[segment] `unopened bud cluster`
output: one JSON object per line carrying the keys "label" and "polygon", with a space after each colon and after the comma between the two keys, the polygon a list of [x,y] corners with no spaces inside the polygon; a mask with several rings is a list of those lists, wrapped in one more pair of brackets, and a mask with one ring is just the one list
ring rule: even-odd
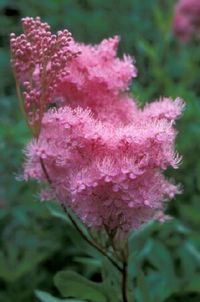
{"label": "unopened bud cluster", "polygon": [[12,64],[17,82],[17,85],[22,86],[24,100],[24,108],[27,115],[30,126],[37,129],[36,134],[40,129],[41,120],[47,107],[53,100],[55,91],[62,77],[68,73],[67,64],[70,60],[78,54],[70,50],[70,44],[72,40],[71,34],[68,30],[60,31],[55,35],[50,32],[50,27],[47,23],[41,22],[40,17],[33,18],[27,17],[22,19],[22,22],[24,33],[18,36],[12,33],[10,41],[11,46]]}

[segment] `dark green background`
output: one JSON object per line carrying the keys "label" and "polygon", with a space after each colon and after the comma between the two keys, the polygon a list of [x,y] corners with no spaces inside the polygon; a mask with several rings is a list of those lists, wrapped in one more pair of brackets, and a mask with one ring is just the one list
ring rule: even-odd
{"label": "dark green background", "polygon": [[[87,252],[82,252],[88,248],[63,220],[52,216],[46,206],[38,201],[37,190],[37,184],[16,181],[16,177],[21,173],[24,156],[22,150],[30,136],[19,110],[15,90],[15,86],[9,61],[9,34],[12,32],[21,33],[20,19],[24,16],[40,16],[51,25],[53,30],[68,28],[72,33],[76,40],[88,43],[98,43],[104,38],[117,34],[121,36],[120,53],[128,53],[135,57],[136,63],[139,73],[138,77],[133,83],[131,90],[140,105],[162,96],[182,97],[186,103],[186,109],[183,116],[177,125],[178,131],[177,149],[183,156],[183,161],[179,170],[166,172],[182,185],[183,193],[170,203],[168,212],[176,218],[178,222],[171,222],[161,227],[157,225],[154,230],[148,229],[145,235],[139,235],[139,251],[140,257],[132,261],[137,264],[138,271],[133,272],[133,281],[138,301],[151,301],[140,294],[141,289],[139,277],[154,279],[151,258],[162,256],[162,249],[157,242],[161,242],[170,255],[169,263],[164,261],[163,267],[160,271],[159,279],[164,276],[170,265],[174,267],[179,284],[179,289],[174,290],[172,285],[168,284],[169,292],[165,297],[167,302],[180,301],[200,301],[200,235],[200,160],[200,62],[199,41],[193,41],[184,46],[173,35],[171,27],[174,1],[170,0],[66,0],[12,0],[0,0],[0,118],[1,122],[0,133],[0,265],[0,302],[29,302],[36,301],[34,290],[41,289],[59,295],[53,284],[53,276],[57,271],[67,267],[75,270],[94,280],[99,281],[98,267],[89,265],[82,261]],[[148,250],[148,242],[153,242],[153,249]],[[192,279],[196,280],[196,284],[190,285]],[[165,301],[158,297],[157,301]],[[156,282],[154,287],[159,287]]]}

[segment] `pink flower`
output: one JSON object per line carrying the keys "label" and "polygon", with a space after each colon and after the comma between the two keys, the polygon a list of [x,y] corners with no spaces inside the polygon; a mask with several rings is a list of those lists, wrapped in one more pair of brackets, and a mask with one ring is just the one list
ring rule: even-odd
{"label": "pink flower", "polygon": [[199,37],[200,31],[200,4],[199,0],[179,0],[175,8],[173,27],[175,35],[183,42],[188,42],[191,38],[195,37]]}
{"label": "pink flower", "polygon": [[[119,124],[108,121],[103,122],[95,118],[89,110],[78,107],[74,109],[68,106],[55,110],[51,110],[45,113],[42,123],[42,130],[37,141],[29,144],[26,150],[27,160],[25,167],[25,176],[35,178],[42,182],[46,177],[42,169],[40,159],[42,158],[52,182],[54,190],[60,202],[72,208],[82,221],[91,227],[101,228],[103,225],[110,229],[120,228],[127,231],[131,228],[139,227],[142,223],[154,218],[158,211],[163,211],[164,205],[163,200],[173,198],[179,190],[175,185],[168,182],[161,173],[170,165],[176,168],[180,160],[174,151],[175,130],[168,118],[147,116],[146,111],[138,110],[139,120],[135,119],[127,125]],[[174,102],[175,111],[178,102]]]}
{"label": "pink flower", "polygon": [[[117,229],[128,231],[133,228],[137,228],[143,223],[151,219],[163,219],[164,215],[165,202],[180,192],[179,187],[165,179],[163,172],[170,166],[177,169],[180,159],[174,149],[174,145],[176,134],[174,127],[175,120],[181,115],[184,105],[180,99],[173,100],[165,98],[145,106],[143,110],[138,108],[135,102],[128,94],[128,90],[131,79],[136,76],[136,70],[130,57],[125,56],[120,60],[116,54],[119,37],[104,40],[98,45],[94,46],[79,44],[70,39],[70,45],[60,45],[59,37],[64,35],[65,31],[55,36],[50,33],[46,33],[49,25],[43,24],[39,19],[25,18],[25,36],[11,37],[14,69],[17,73],[17,77],[25,86],[25,108],[33,94],[30,104],[34,108],[33,113],[40,111],[40,128],[35,137],[27,146],[25,151],[26,159],[24,170],[25,179],[33,178],[41,182],[50,182],[50,191],[42,190],[41,199],[56,197],[60,203],[70,207],[86,225],[99,229],[103,227],[111,231]],[[27,55],[28,36],[34,37],[31,49],[30,65]],[[50,41],[55,41],[56,48],[52,53],[51,44],[46,43],[46,34]],[[43,79],[44,61],[47,62],[45,69],[46,81],[50,86],[44,84]],[[24,44],[26,51],[18,57],[17,53],[18,49],[24,49]],[[56,56],[59,68],[55,68],[52,62]],[[38,54],[38,50],[44,50],[44,58]],[[48,109],[48,105],[54,104],[56,108]],[[44,99],[41,104],[41,97],[44,88]],[[32,92],[35,88],[37,92],[37,98]],[[32,75],[26,85],[28,74]],[[32,112],[26,111],[29,119]],[[33,87],[29,88],[34,83]]]}
{"label": "pink flower", "polygon": [[105,120],[110,119],[117,121],[129,122],[132,117],[132,113],[135,107],[134,103],[126,95],[122,95],[123,92],[128,91],[128,87],[132,79],[137,76],[137,71],[130,56],[124,56],[122,60],[117,57],[117,50],[119,42],[119,37],[116,36],[113,38],[103,40],[100,44],[95,46],[80,44],[74,42],[73,46],[74,52],[80,50],[81,54],[70,62],[69,67],[69,74],[64,77],[60,83],[57,90],[57,94],[60,95],[63,101],[62,104],[69,104],[73,107],[80,106],[84,108],[90,108],[94,114],[98,115],[98,118]]}

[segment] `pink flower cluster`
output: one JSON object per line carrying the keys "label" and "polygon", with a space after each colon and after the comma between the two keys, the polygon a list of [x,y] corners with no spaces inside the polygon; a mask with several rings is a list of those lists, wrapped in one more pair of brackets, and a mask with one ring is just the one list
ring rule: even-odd
{"label": "pink flower cluster", "polygon": [[74,53],[81,49],[81,54],[75,59],[70,62],[69,67],[69,73],[63,80],[58,88],[57,93],[73,107],[81,106],[83,108],[90,108],[95,115],[97,117],[104,120],[110,119],[119,120],[119,116],[118,112],[121,111],[120,118],[127,122],[131,120],[132,116],[127,108],[134,107],[133,101],[126,95],[121,93],[126,91],[131,80],[137,75],[137,71],[135,67],[132,63],[133,59],[129,56],[124,56],[122,61],[117,56],[117,49],[119,42],[119,37],[115,36],[114,38],[106,39],[99,44],[94,46],[74,43]]}
{"label": "pink flower cluster", "polygon": [[[131,57],[125,56],[120,60],[117,56],[118,37],[104,40],[98,45],[94,46],[79,44],[73,41],[70,46],[71,52],[76,54],[79,50],[79,55],[73,57],[67,65],[67,73],[56,74],[59,80],[52,93],[51,102],[57,106],[43,113],[39,135],[30,142],[26,148],[26,161],[24,171],[25,179],[33,178],[41,182],[47,181],[47,174],[52,188],[42,191],[41,198],[57,197],[59,202],[71,208],[87,226],[99,229],[103,227],[110,230],[119,229],[128,231],[133,228],[137,228],[143,223],[151,219],[163,219],[164,201],[172,198],[179,192],[179,188],[164,177],[163,172],[169,166],[176,168],[181,160],[174,150],[174,144],[176,133],[174,126],[175,120],[181,115],[184,105],[183,101],[179,99],[173,100],[165,98],[147,105],[142,109],[137,108],[135,101],[128,94],[128,86],[131,80],[137,73]],[[39,66],[35,63],[35,75]],[[38,79],[38,87],[40,87],[40,79]]]}
{"label": "pink flower cluster", "polygon": [[191,38],[200,36],[200,1],[198,0],[179,0],[175,8],[175,12],[173,24],[174,33],[182,42],[186,42],[190,40]]}

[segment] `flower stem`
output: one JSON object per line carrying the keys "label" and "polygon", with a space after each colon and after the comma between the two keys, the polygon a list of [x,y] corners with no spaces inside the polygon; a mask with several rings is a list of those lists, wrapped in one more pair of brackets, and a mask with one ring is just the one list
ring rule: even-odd
{"label": "flower stem", "polygon": [[123,263],[122,278],[122,292],[123,302],[128,302],[127,291],[127,280],[128,282],[127,275],[127,263],[125,260]]}

